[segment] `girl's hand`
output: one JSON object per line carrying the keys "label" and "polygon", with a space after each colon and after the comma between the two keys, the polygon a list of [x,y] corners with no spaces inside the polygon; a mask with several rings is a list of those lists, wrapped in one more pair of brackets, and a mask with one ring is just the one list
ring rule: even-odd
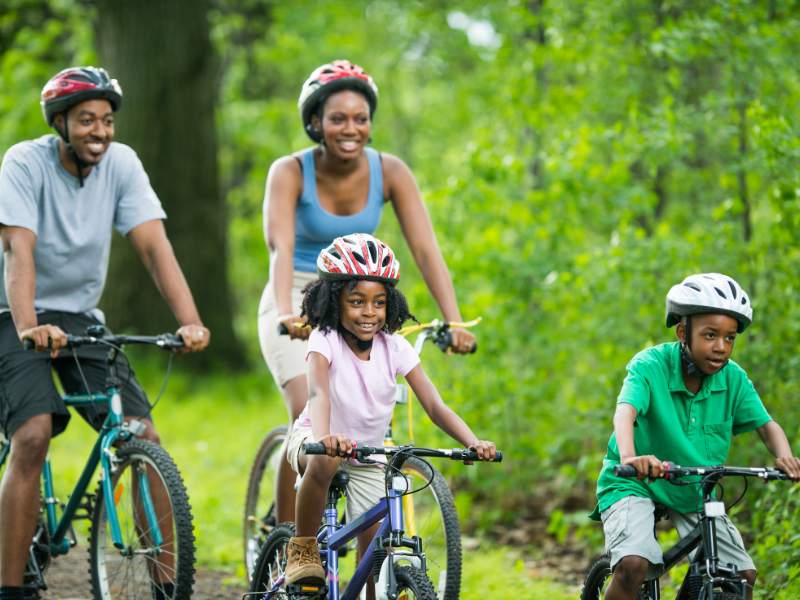
{"label": "girl's hand", "polygon": [[640,480],[647,478],[651,480],[662,477],[665,471],[665,462],[652,455],[641,455],[643,456],[626,457],[621,460],[621,464],[632,465],[638,473],[637,478]]}
{"label": "girl's hand", "polygon": [[327,455],[333,457],[347,457],[351,455],[354,445],[353,441],[345,436],[337,434],[330,434],[317,441],[325,446]]}
{"label": "girl's hand", "polygon": [[306,340],[310,336],[311,328],[307,326],[308,319],[307,316],[302,317],[294,315],[287,315],[279,321],[286,329],[290,338],[295,339]]}
{"label": "girl's hand", "polygon": [[796,481],[800,480],[800,459],[792,456],[790,457],[780,458],[776,459],[776,467],[791,477],[791,479]]}
{"label": "girl's hand", "polygon": [[475,345],[475,336],[464,328],[450,328],[451,340],[451,347],[452,351],[461,354],[466,354],[472,352]]}
{"label": "girl's hand", "polygon": [[[496,456],[496,447],[494,443],[486,440],[477,440],[468,446],[469,449],[475,451],[478,455],[479,460],[484,461],[491,461]],[[473,461],[463,461],[467,464],[473,464]]]}

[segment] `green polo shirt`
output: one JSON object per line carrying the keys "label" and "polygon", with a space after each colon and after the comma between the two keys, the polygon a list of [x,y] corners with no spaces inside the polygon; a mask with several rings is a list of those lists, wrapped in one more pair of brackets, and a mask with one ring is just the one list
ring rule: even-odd
{"label": "green polo shirt", "polygon": [[[684,466],[720,465],[726,462],[732,436],[758,428],[771,420],[757,392],[743,369],[731,360],[717,373],[704,379],[701,389],[695,395],[687,390],[681,372],[680,345],[676,342],[651,347],[638,353],[627,366],[628,371],[616,404],[627,403],[638,411],[633,432],[636,455],[651,455]],[[620,462],[616,438],[612,432],[597,485],[598,507],[592,516],[598,519],[598,514],[622,498],[632,495],[651,499],[682,513],[697,512],[700,497],[697,485],[677,486],[661,479],[649,483],[615,476],[613,470]]]}

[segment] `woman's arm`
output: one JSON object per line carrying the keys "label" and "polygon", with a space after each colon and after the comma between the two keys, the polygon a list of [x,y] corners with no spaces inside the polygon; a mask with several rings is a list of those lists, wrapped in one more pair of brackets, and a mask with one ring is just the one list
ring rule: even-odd
{"label": "woman's arm", "polygon": [[776,466],[790,476],[794,481],[800,479],[800,459],[794,456],[787,438],[783,429],[776,421],[772,420],[756,429],[762,441],[767,448],[776,458]]}
{"label": "woman's arm", "polygon": [[417,365],[406,375],[406,379],[433,423],[465,447],[476,449],[480,460],[491,460],[495,455],[495,446],[492,442],[478,439],[466,423],[451,409],[444,403],[438,391],[424,371],[421,365]]}
{"label": "woman's arm", "polygon": [[[414,175],[404,162],[395,156],[382,154],[386,195],[391,200],[404,236],[429,290],[436,301],[445,320],[458,322],[462,321],[451,277],[437,242],[430,217],[422,200]],[[474,344],[474,335],[463,329],[452,329],[453,347],[457,352],[469,352]]]}
{"label": "woman's arm", "polygon": [[302,190],[302,174],[296,158],[292,156],[285,156],[274,162],[270,168],[267,178],[263,209],[263,221],[264,237],[270,252],[270,279],[273,283],[276,304],[280,320],[288,329],[290,337],[305,339],[309,336],[308,330],[296,327],[292,324],[300,320],[299,316],[294,314],[292,303],[291,292],[294,264],[293,259],[295,240],[295,217],[298,198]]}

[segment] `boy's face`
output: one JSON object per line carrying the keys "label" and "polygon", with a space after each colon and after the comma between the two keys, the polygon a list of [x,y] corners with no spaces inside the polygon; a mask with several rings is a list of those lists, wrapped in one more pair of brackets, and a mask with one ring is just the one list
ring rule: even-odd
{"label": "boy's face", "polygon": [[[738,322],[730,316],[718,314],[698,314],[691,317],[691,339],[688,345],[690,357],[695,364],[704,374],[709,375],[715,373],[725,366],[732,352],[738,328]],[[686,330],[682,320],[676,328],[676,333],[680,341],[684,343]]]}
{"label": "boy's face", "polygon": [[358,338],[365,341],[370,340],[383,328],[386,320],[386,313],[387,295],[385,286],[381,283],[373,281],[358,281],[356,286],[351,289],[347,285],[342,289],[340,299],[341,312],[340,317],[341,325],[348,331],[352,333]]}

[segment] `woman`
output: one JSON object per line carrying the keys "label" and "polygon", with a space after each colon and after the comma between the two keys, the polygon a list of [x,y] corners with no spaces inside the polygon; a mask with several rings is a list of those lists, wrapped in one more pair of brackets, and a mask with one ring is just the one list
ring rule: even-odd
{"label": "woman", "polygon": [[[423,202],[413,174],[401,159],[367,148],[378,97],[378,89],[370,76],[360,67],[345,60],[338,60],[315,69],[303,85],[298,103],[305,131],[318,146],[280,158],[272,164],[268,173],[264,204],[264,232],[270,255],[270,276],[259,305],[259,335],[262,352],[274,379],[280,387],[292,422],[300,414],[308,400],[305,355],[309,330],[301,325],[306,321],[300,318],[301,290],[316,277],[316,257],[334,238],[356,232],[372,234],[378,226],[384,204],[391,202],[411,252],[446,321],[462,321],[452,281],[436,240],[431,221]],[[276,499],[278,522],[294,521],[294,475],[287,461],[282,459],[278,475]],[[470,353],[475,343],[473,334],[462,329],[452,329],[453,351],[460,353]],[[289,335],[280,335],[278,329],[282,323]]]}

